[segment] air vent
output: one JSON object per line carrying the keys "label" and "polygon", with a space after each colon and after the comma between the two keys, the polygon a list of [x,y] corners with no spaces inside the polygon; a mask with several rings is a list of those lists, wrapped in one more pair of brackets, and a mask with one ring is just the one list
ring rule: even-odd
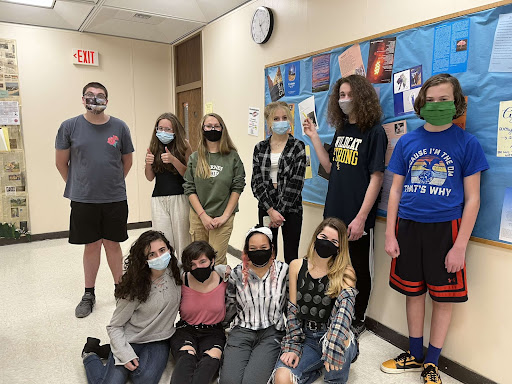
{"label": "air vent", "polygon": [[136,13],[132,16],[140,20],[147,20],[151,18],[152,16],[145,14],[140,13]]}

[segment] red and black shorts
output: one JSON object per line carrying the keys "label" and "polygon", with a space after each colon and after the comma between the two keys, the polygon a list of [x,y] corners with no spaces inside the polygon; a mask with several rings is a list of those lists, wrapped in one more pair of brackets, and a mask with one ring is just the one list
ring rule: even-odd
{"label": "red and black shorts", "polygon": [[405,295],[410,296],[418,296],[424,294],[428,290],[432,300],[440,302],[464,302],[468,299],[467,294],[466,267],[455,273],[448,273],[445,266],[445,259],[447,254],[452,247],[457,237],[460,224],[460,219],[447,222],[433,223],[422,223],[399,218],[396,227],[396,236],[400,250],[400,255],[392,260],[390,274],[390,286]]}

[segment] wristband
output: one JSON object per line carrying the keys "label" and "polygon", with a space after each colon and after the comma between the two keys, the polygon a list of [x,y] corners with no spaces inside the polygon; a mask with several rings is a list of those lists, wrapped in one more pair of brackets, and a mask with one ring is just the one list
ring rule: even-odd
{"label": "wristband", "polygon": [[199,217],[204,213],[205,213],[204,209],[198,216]]}

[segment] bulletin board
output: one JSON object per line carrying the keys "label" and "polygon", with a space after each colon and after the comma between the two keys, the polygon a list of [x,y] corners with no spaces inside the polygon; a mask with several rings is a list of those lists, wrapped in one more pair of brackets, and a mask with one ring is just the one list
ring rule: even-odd
{"label": "bulletin board", "polygon": [[[512,242],[505,241],[500,233],[503,206],[507,198],[512,208],[512,157],[508,157],[512,151],[512,130],[505,129],[499,130],[499,116],[508,113],[508,118],[512,124],[512,108],[505,112],[503,102],[512,100],[512,66],[507,67],[506,60],[500,60],[497,50],[492,51],[495,38],[497,45],[507,32],[506,23],[512,11],[512,1],[501,2],[413,25],[303,56],[265,66],[265,104],[278,100],[284,101],[290,104],[294,114],[293,135],[306,144],[309,166],[303,191],[303,202],[322,206],[325,202],[328,180],[324,176],[310,139],[303,134],[301,122],[306,114],[317,120],[319,137],[323,143],[330,144],[335,130],[328,125],[326,113],[330,87],[342,76],[339,60],[341,54],[359,44],[363,67],[355,72],[363,71],[375,87],[383,110],[383,125],[405,120],[408,133],[424,124],[406,105],[414,100],[413,83],[419,89],[417,78],[413,80],[412,75],[420,71],[420,85],[435,73],[450,73],[459,79],[468,103],[465,129],[477,138],[484,150],[490,169],[481,174],[481,207],[473,233],[475,240],[512,249]],[[391,78],[388,83],[370,78],[377,64],[372,60],[368,61],[369,56],[375,57],[376,45],[380,42],[386,51],[394,50],[390,70],[389,61],[380,63]],[[405,73],[410,81],[408,96],[395,94],[400,73]],[[314,95],[314,109],[316,116],[304,113],[304,101]],[[386,217],[385,205],[379,205],[379,216]],[[383,196],[389,191],[389,185],[384,185]],[[499,20],[501,33],[495,36]],[[512,224],[512,211],[508,219]],[[389,180],[390,174],[386,173],[385,178]],[[512,34],[507,41],[512,41]]]}

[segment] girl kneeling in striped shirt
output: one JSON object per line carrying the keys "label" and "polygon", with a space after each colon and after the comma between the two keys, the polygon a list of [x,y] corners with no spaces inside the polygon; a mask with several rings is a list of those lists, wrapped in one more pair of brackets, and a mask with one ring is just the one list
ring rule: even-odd
{"label": "girl kneeling in striped shirt", "polygon": [[284,312],[287,299],[286,293],[288,265],[275,259],[275,255],[272,245],[272,231],[266,227],[256,227],[250,229],[246,237],[242,258],[242,263],[235,267],[229,277],[226,295],[226,322],[231,322],[231,329],[224,352],[224,360],[220,375],[220,384],[263,384],[267,383],[280,352],[280,343],[285,333]]}

